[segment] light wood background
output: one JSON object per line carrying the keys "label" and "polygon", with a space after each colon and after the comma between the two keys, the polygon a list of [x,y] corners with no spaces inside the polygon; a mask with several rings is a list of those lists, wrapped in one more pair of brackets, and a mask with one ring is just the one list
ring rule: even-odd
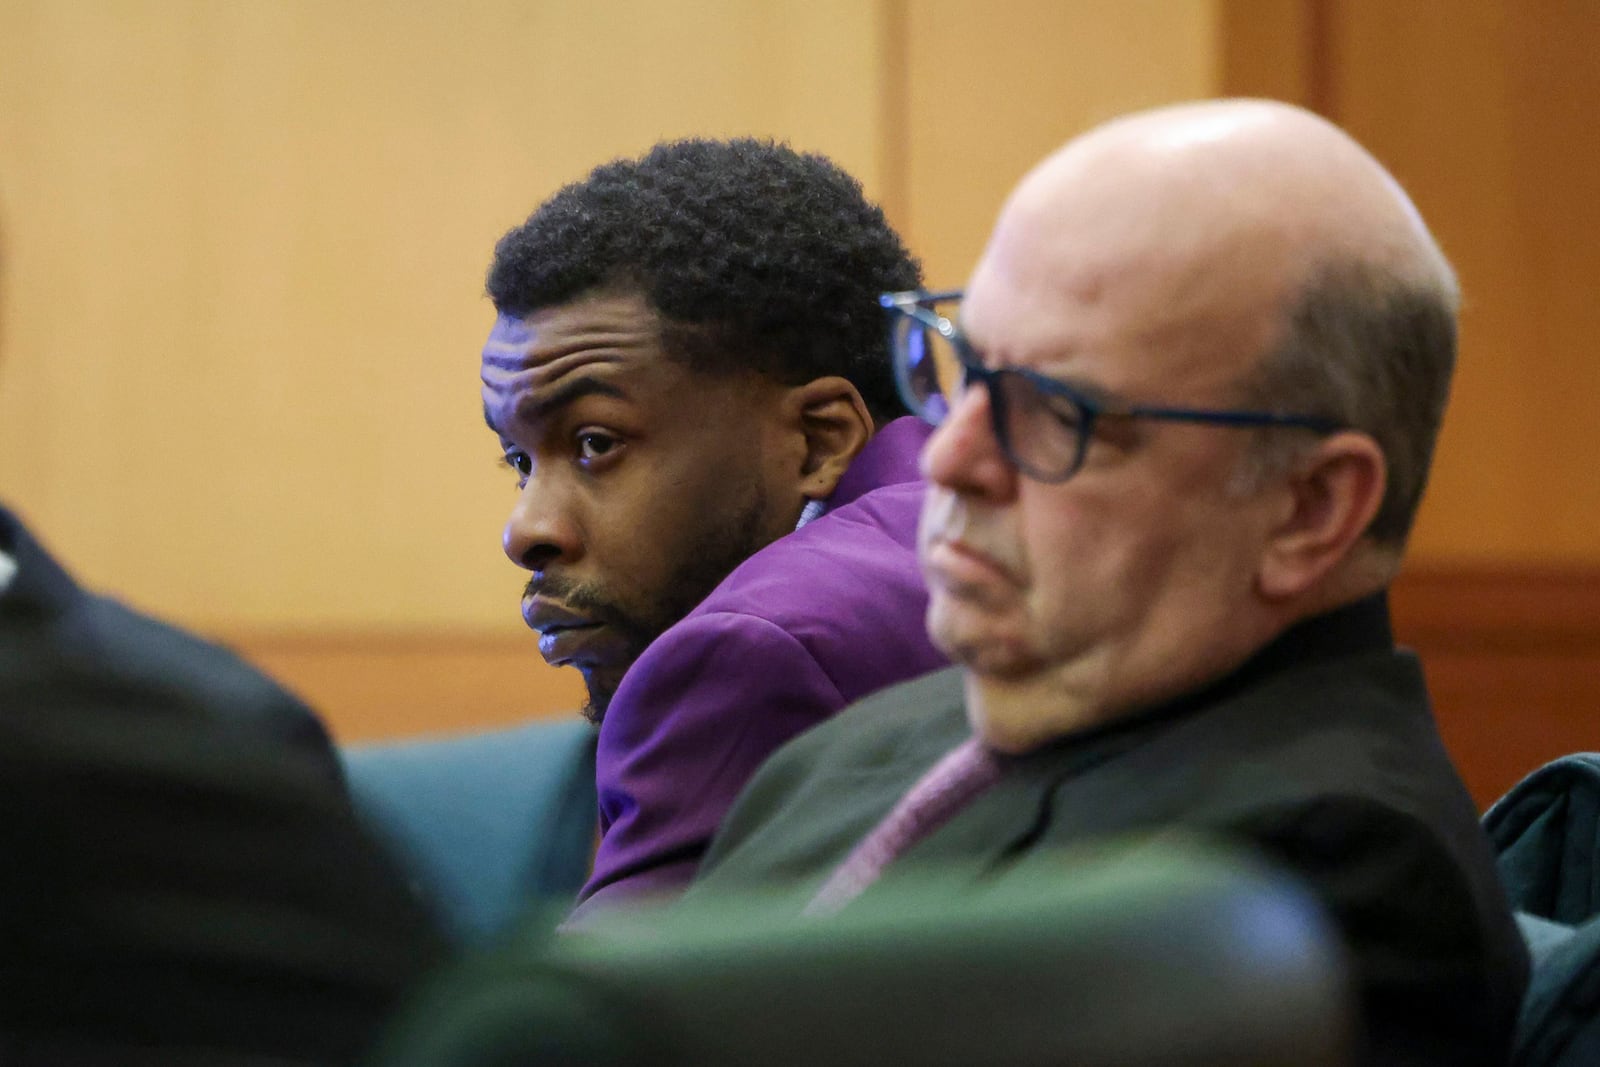
{"label": "light wood background", "polygon": [[[1122,111],[1182,99],[1246,92],[1300,101],[1347,125],[1411,190],[1459,268],[1467,297],[1460,376],[1405,584],[1401,620],[1437,658],[1442,719],[1482,797],[1543,752],[1594,745],[1587,706],[1600,692],[1600,611],[1566,610],[1554,666],[1507,649],[1507,597],[1581,595],[1600,570],[1600,483],[1591,473],[1599,405],[1600,146],[1589,129],[1600,99],[1600,5],[1582,0],[1062,0],[416,0],[0,0],[0,491],[88,583],[235,644],[310,697],[346,739],[470,727],[570,709],[582,696],[576,677],[544,668],[516,613],[518,572],[500,556],[497,535],[513,490],[477,411],[476,352],[492,316],[480,285],[494,239],[558,187],[602,161],[677,135],[766,134],[833,155],[881,199],[938,284],[962,282],[1008,189],[1028,166],[1074,133]],[[1505,734],[1540,738],[1536,750],[1504,744]],[[1559,696],[1522,680],[1555,678]]]}

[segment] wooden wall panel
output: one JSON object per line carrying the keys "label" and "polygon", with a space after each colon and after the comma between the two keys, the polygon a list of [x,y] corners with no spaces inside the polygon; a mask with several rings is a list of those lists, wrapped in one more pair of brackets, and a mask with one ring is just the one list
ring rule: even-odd
{"label": "wooden wall panel", "polygon": [[1600,302],[1593,294],[1600,277],[1600,143],[1592,134],[1593,116],[1600,107],[1600,4],[1546,1],[1466,0],[1449,4],[1343,0],[1331,5],[1332,115],[1388,164],[1413,195],[1457,267],[1464,291],[1460,367],[1429,495],[1415,538],[1413,557],[1426,561],[1585,566],[1600,563],[1600,479],[1595,478],[1595,414],[1600,407]]}
{"label": "wooden wall panel", "polygon": [[1421,655],[1444,740],[1480,806],[1489,804],[1534,767],[1571,751],[1600,750],[1600,569],[1476,568],[1423,568],[1407,572],[1396,586],[1392,599],[1397,637]]}
{"label": "wooden wall panel", "polygon": [[1218,94],[1227,97],[1251,97],[1277,99],[1322,112],[1327,90],[1328,60],[1326,53],[1326,0],[1221,0],[1218,10]]}
{"label": "wooden wall panel", "polygon": [[1121,112],[1215,94],[1219,64],[1216,3],[1208,0],[920,0],[907,4],[905,33],[907,92],[904,124],[906,185],[903,215],[895,219],[923,260],[931,286],[961,286],[974,266],[1006,194],[1029,168],[1076,134]]}
{"label": "wooden wall panel", "polygon": [[334,737],[346,742],[416,735],[467,732],[541,718],[575,716],[586,698],[580,675],[571,668],[555,669],[543,663],[529,634],[499,637],[363,631],[349,634],[242,634],[230,642],[239,652],[275,677],[283,680],[322,715]]}

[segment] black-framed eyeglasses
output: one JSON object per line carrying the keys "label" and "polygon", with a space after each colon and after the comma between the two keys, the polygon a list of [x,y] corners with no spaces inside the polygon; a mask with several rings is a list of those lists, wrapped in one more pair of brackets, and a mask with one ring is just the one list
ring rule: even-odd
{"label": "black-framed eyeglasses", "polygon": [[952,320],[934,309],[961,300],[962,290],[884,293],[879,300],[891,317],[890,343],[898,388],[908,407],[926,422],[938,426],[972,382],[980,382],[988,390],[993,433],[1004,455],[1019,471],[1041,482],[1054,483],[1068,480],[1081,466],[1098,421],[1111,418],[1143,418],[1238,427],[1289,427],[1327,434],[1343,428],[1336,420],[1288,413],[1118,404],[1095,399],[1074,386],[1024,368],[987,368]]}

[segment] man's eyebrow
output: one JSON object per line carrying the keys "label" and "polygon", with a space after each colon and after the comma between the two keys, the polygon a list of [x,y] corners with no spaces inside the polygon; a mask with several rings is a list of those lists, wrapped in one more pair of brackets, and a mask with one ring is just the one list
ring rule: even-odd
{"label": "man's eyebrow", "polygon": [[[589,395],[601,395],[627,400],[627,392],[611,382],[592,377],[579,377],[567,380],[541,398],[519,406],[515,414],[517,420],[523,422],[539,422],[549,417],[557,411]],[[502,432],[491,420],[486,408],[485,416],[490,428]]]}

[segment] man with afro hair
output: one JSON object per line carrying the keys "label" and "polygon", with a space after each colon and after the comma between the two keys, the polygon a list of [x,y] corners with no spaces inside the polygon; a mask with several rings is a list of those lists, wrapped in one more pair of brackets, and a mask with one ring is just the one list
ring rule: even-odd
{"label": "man with afro hair", "polygon": [[589,692],[585,714],[599,726],[597,766],[602,831],[593,874],[579,897],[576,922],[623,901],[669,894],[688,882],[722,816],[750,775],[783,742],[868,693],[944,665],[922,626],[926,597],[915,559],[915,529],[922,493],[916,458],[928,431],[901,406],[886,353],[879,293],[916,288],[920,269],[857,182],[829,160],[764,140],[665,142],[638,159],[613,161],[559,191],[498,243],[486,283],[498,316],[481,358],[485,416],[517,478],[518,494],[502,538],[507,556],[530,572],[521,607],[548,663],[577,667]]}

